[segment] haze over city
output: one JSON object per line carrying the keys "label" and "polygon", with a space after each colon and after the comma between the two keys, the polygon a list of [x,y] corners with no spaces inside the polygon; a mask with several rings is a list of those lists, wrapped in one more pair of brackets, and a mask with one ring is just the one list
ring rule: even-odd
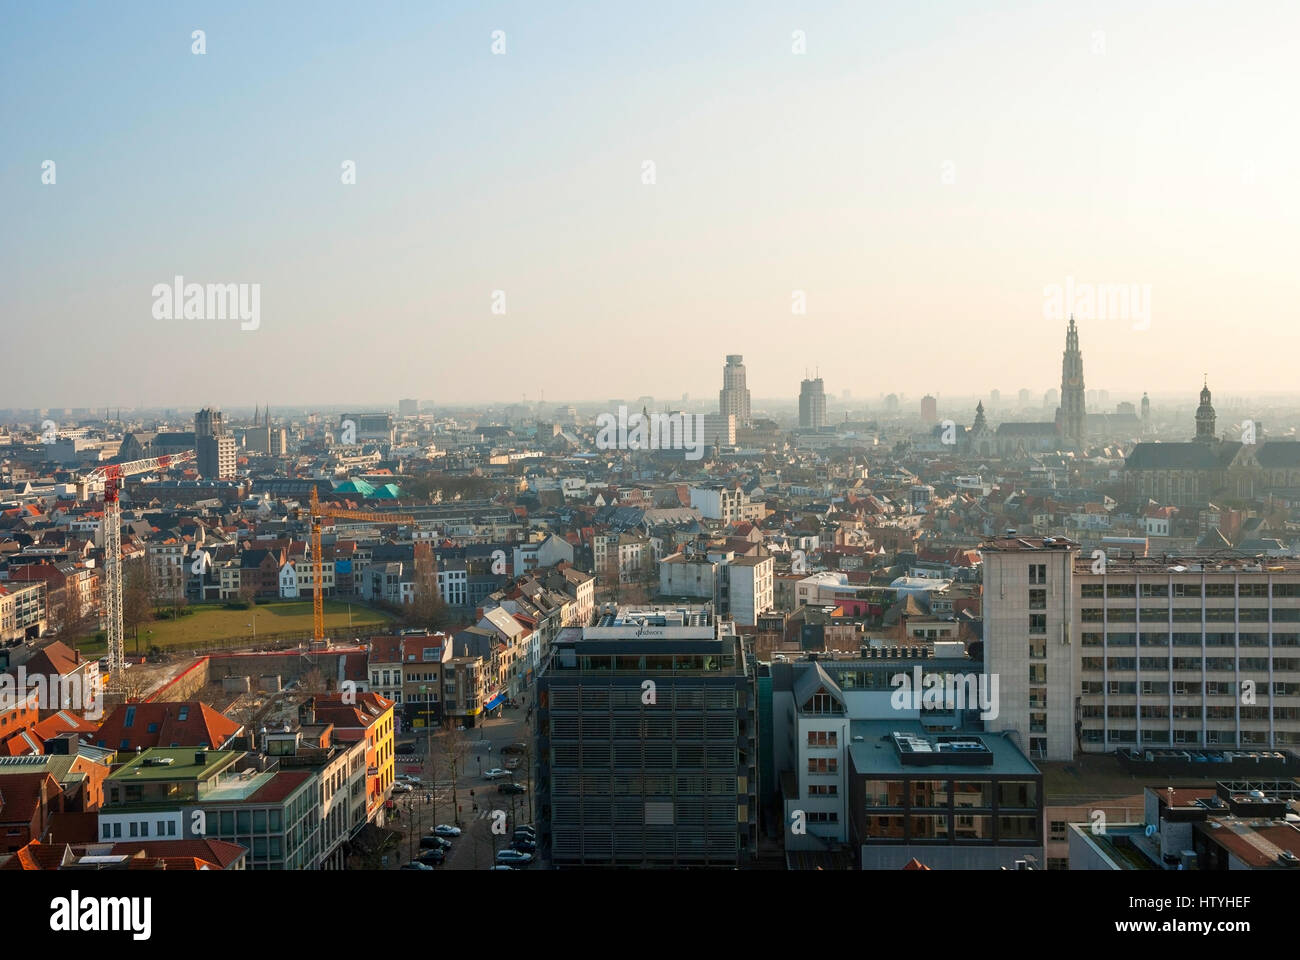
{"label": "haze over city", "polygon": [[[1049,286],[1098,285],[1146,291],[1148,311],[1079,318],[1087,384],[1116,396],[1195,395],[1204,371],[1221,395],[1287,389],[1300,336],[1294,238],[1300,213],[1295,120],[1277,94],[1297,85],[1295,5],[1059,4],[802,5],[671,2],[649,5],[491,3],[467,7],[325,4],[181,8],[155,3],[14,8],[0,37],[1,118],[9,140],[0,160],[5,228],[0,238],[0,300],[9,357],[0,406],[391,403],[400,395],[467,404],[541,397],[572,403],[624,396],[710,397],[723,354],[743,353],[755,397],[794,397],[805,368],[817,367],[831,394],[1042,392],[1055,382],[1065,324],[1045,309]],[[261,321],[156,319],[151,289],[180,275],[188,282],[261,285]],[[205,54],[191,52],[193,29],[205,31]]]}

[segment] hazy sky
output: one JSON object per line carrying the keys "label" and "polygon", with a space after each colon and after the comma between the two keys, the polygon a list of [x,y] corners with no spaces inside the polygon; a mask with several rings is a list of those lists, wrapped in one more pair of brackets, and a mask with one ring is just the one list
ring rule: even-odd
{"label": "hazy sky", "polygon": [[[553,2],[275,3],[4,4],[0,17],[0,306],[5,341],[0,406],[384,402],[411,395],[435,403],[717,394],[725,353],[743,353],[755,396],[795,395],[805,368],[818,367],[830,394],[950,394],[1058,386],[1065,324],[1045,316],[1047,286],[1119,284],[1150,288],[1149,313],[1079,319],[1087,385],[1117,393],[1199,389],[1202,370],[1222,394],[1293,388],[1300,345],[1300,59],[1297,3],[1084,2],[1076,3]],[[180,274],[190,283],[260,283],[260,328],[243,332],[238,320],[154,319],[152,288]],[[206,55],[191,53],[194,29],[206,31]],[[804,291],[807,314],[792,314],[792,292]],[[343,162],[356,162],[356,184],[341,183]],[[505,316],[491,312],[495,290],[505,291]],[[42,184],[44,161],[55,161],[56,183]],[[505,55],[492,53],[495,30],[505,31]]]}

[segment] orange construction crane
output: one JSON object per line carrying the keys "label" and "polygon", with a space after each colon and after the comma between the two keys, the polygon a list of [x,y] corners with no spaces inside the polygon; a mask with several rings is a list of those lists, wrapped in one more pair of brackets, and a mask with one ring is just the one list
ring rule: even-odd
{"label": "orange construction crane", "polygon": [[323,596],[324,584],[321,539],[321,519],[325,517],[363,521],[381,524],[416,524],[414,516],[394,513],[352,510],[321,504],[316,488],[313,484],[310,497],[311,531],[311,554],[314,567],[313,611],[314,639],[324,639],[324,623]]}

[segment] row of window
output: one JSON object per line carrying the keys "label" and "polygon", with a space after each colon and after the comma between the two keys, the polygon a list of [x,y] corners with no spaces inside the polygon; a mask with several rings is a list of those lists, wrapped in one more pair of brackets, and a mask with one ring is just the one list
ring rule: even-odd
{"label": "row of window", "polygon": [[[128,830],[127,837],[132,838],[149,838],[151,834],[151,826],[148,820],[127,822]],[[175,837],[177,832],[175,820],[156,820],[152,837],[158,838]],[[102,839],[121,839],[123,835],[123,823],[120,821],[106,822],[102,825]]]}
{"label": "row of window", "polygon": [[[1132,681],[1111,680],[1103,682],[1090,680],[1081,682],[1080,691],[1083,696],[1100,696],[1104,693],[1112,696],[1133,695],[1169,696],[1170,692],[1177,696],[1210,696],[1237,697],[1238,683],[1221,681],[1162,681],[1152,680]],[[1275,681],[1270,689],[1274,697],[1285,697],[1300,696],[1300,683]],[[1269,684],[1245,686],[1255,681],[1243,681],[1240,689],[1243,694],[1252,691],[1258,696],[1268,696],[1270,691]]]}
{"label": "row of window", "polygon": [[[1089,607],[1080,609],[1080,621],[1087,623],[1116,622],[1129,622],[1220,623],[1242,622],[1247,623],[1277,623],[1300,622],[1300,608],[1281,608],[1251,607],[1247,608],[1225,607],[1158,607]],[[1031,623],[1041,622],[1045,625],[1046,615],[1031,616]]]}
{"label": "row of window", "polygon": [[[1196,647],[1232,647],[1241,646],[1270,647],[1270,634],[1261,632],[1253,633],[1215,632],[1192,633],[1173,633],[1172,638],[1173,646]],[[1085,632],[1081,634],[1081,646],[1120,646],[1169,647],[1171,638],[1170,634],[1162,632],[1144,633],[1140,634],[1109,631],[1104,635],[1098,632]],[[1272,633],[1271,642],[1272,647],[1300,647],[1300,633]]]}
{"label": "row of window", "polygon": [[[1234,672],[1234,670],[1268,672],[1270,668],[1270,659],[1266,657],[1240,657],[1235,660],[1230,657],[1206,657],[1202,669],[1202,658],[1196,657],[1111,657],[1105,658],[1105,667],[1110,670],[1131,671],[1138,669],[1146,671],[1165,672],[1169,670]],[[1300,658],[1275,658],[1271,662],[1273,671],[1300,671]],[[1085,671],[1103,671],[1103,657],[1082,657],[1081,668]]]}
{"label": "row of window", "polygon": [[[1206,583],[1202,591],[1202,584],[1193,582],[1172,583],[1172,597],[1177,598],[1228,598],[1236,597],[1255,598],[1266,598],[1270,596],[1268,582],[1216,583]],[[1080,594],[1082,599],[1117,598],[1166,598],[1171,596],[1170,583],[1135,583],[1113,582],[1108,584],[1086,583],[1081,585]],[[1272,583],[1271,596],[1285,598],[1300,597],[1300,583]]]}

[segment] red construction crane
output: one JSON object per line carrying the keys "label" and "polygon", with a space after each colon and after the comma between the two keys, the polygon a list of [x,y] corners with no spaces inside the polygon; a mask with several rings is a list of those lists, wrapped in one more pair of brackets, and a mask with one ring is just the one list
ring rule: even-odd
{"label": "red construction crane", "polygon": [[191,450],[176,454],[97,467],[79,481],[78,499],[89,500],[92,488],[103,484],[104,510],[102,525],[105,560],[104,589],[110,689],[120,692],[125,661],[121,561],[121,526],[118,493],[123,480],[130,476],[167,469],[175,465],[196,459],[196,452]]}

